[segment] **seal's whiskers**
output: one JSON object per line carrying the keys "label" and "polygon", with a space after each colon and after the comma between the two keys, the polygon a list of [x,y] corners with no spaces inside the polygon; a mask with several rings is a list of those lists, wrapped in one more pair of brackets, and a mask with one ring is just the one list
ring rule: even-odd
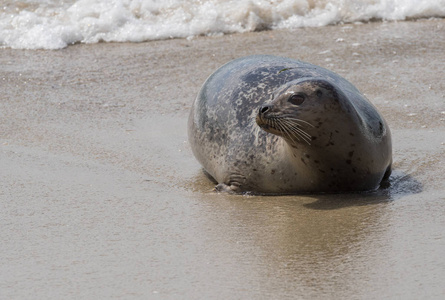
{"label": "seal's whiskers", "polygon": [[[297,143],[296,142],[292,137],[291,131],[290,133],[289,130],[285,129],[288,127],[283,124],[282,123],[280,119],[274,119],[275,122],[276,120],[277,128],[278,130],[289,137],[289,138],[293,143]],[[295,136],[298,141],[300,141],[299,137],[300,136],[296,135]]]}
{"label": "seal's whiskers", "polygon": [[283,135],[283,136],[288,137],[293,143],[297,143],[295,142],[303,140],[310,145],[310,139],[303,134],[308,134],[297,128],[293,128],[290,124],[286,124],[285,120],[280,118],[274,118],[273,121],[273,125],[276,130],[280,131]]}
{"label": "seal's whiskers", "polygon": [[311,135],[304,131],[299,124],[296,124],[291,121],[285,119],[281,120],[288,126],[289,126],[297,131],[301,133],[309,138],[311,138]]}
{"label": "seal's whiskers", "polygon": [[[308,125],[312,127],[316,127],[315,126],[308,122],[300,119],[294,118],[285,117],[286,120],[289,120],[303,123]],[[302,125],[297,124],[300,126]]]}
{"label": "seal's whiskers", "polygon": [[301,139],[305,141],[308,145],[311,145],[312,136],[302,129],[300,124],[298,124],[286,118],[285,120],[284,118],[279,121],[285,126],[293,133],[297,136],[301,137]]}
{"label": "seal's whiskers", "polygon": [[312,136],[311,136],[304,131],[299,128],[298,128],[291,126],[288,125],[289,129],[294,133],[299,135],[302,138],[309,143],[312,139]]}

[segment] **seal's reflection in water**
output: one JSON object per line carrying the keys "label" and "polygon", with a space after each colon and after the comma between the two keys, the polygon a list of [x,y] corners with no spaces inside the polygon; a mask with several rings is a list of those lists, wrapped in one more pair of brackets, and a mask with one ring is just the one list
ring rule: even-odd
{"label": "seal's reflection in water", "polygon": [[324,210],[329,209],[337,209],[349,206],[360,206],[369,205],[388,202],[397,200],[407,195],[420,193],[422,190],[422,184],[409,174],[405,174],[395,169],[387,182],[384,182],[378,190],[364,193],[338,194],[331,194],[317,195],[315,202],[305,205],[305,207]]}
{"label": "seal's reflection in water", "polygon": [[205,222],[207,228],[202,233],[208,241],[216,241],[223,254],[218,256],[219,263],[225,265],[225,272],[231,276],[239,277],[237,284],[256,282],[259,290],[264,294],[271,290],[281,289],[284,294],[304,293],[309,299],[311,294],[320,296],[324,289],[328,297],[346,297],[352,294],[361,294],[367,287],[362,284],[374,279],[379,272],[387,267],[386,257],[391,250],[392,205],[394,201],[402,200],[404,195],[419,192],[422,186],[412,178],[396,171],[390,181],[391,186],[371,193],[357,194],[335,194],[292,196],[242,196],[211,192],[212,185],[204,175],[200,175],[201,182],[209,183],[200,186],[201,192],[194,194],[206,203],[209,215]]}

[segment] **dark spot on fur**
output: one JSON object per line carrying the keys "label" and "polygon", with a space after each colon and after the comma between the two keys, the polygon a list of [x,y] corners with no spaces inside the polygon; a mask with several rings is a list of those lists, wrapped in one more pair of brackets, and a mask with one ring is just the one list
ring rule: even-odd
{"label": "dark spot on fur", "polygon": [[356,168],[352,168],[353,173],[356,173]]}
{"label": "dark spot on fur", "polygon": [[348,156],[351,157],[353,156],[354,152],[355,151],[352,151],[348,153]]}
{"label": "dark spot on fur", "polygon": [[306,163],[304,159],[302,157],[301,160],[306,166]]}
{"label": "dark spot on fur", "polygon": [[306,158],[310,158],[310,155],[309,154],[305,154],[305,156]]}
{"label": "dark spot on fur", "polygon": [[275,174],[276,170],[272,169],[271,172],[272,175]]}
{"label": "dark spot on fur", "polygon": [[317,169],[322,173],[325,173],[325,171],[321,169]]}
{"label": "dark spot on fur", "polygon": [[254,168],[253,171],[256,172],[258,170]]}
{"label": "dark spot on fur", "polygon": [[352,136],[354,136],[354,134],[352,132],[348,133]]}
{"label": "dark spot on fur", "polygon": [[337,130],[334,131],[337,133],[339,133],[339,131]]}
{"label": "dark spot on fur", "polygon": [[347,160],[346,161],[347,164],[351,164],[352,161],[349,159]]}
{"label": "dark spot on fur", "polygon": [[312,141],[317,139],[317,137],[313,136],[311,137]]}
{"label": "dark spot on fur", "polygon": [[328,143],[324,146],[326,147],[332,145],[334,145],[333,141],[332,143],[332,138],[333,134],[334,133],[330,132],[330,135]]}
{"label": "dark spot on fur", "polygon": [[319,164],[319,161],[318,160],[314,160],[315,163],[318,164]]}

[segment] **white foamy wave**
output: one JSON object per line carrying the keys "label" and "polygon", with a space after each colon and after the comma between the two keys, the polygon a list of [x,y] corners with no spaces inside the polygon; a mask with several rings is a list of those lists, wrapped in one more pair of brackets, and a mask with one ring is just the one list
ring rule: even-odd
{"label": "white foamy wave", "polygon": [[445,17],[445,0],[308,0],[129,0],[68,0],[64,1],[52,0],[37,0],[7,1],[0,8],[0,46],[24,49],[59,49],[74,43],[96,43],[101,41],[112,42],[135,42],[171,38],[181,38],[199,35],[210,35],[280,28],[293,28],[307,26],[322,26],[343,22],[367,21],[372,19],[395,20],[403,20],[407,18],[438,17]]}

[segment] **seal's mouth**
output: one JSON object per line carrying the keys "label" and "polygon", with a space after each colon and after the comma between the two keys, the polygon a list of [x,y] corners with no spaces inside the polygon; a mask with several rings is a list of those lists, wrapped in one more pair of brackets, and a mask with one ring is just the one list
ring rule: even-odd
{"label": "seal's mouth", "polygon": [[305,121],[292,116],[281,116],[271,115],[267,113],[268,112],[261,108],[256,118],[256,122],[258,126],[266,132],[280,136],[289,142],[294,143],[305,143],[311,146],[311,141],[313,140],[313,136],[306,131],[310,127],[314,127],[313,125]]}
{"label": "seal's mouth", "polygon": [[271,129],[275,129],[272,122],[271,121],[270,115],[271,107],[270,105],[265,105],[260,107],[258,113],[256,117],[256,122],[259,127],[268,132],[270,132],[276,134],[275,132],[271,132]]}
{"label": "seal's mouth", "polygon": [[269,129],[270,127],[270,126],[267,122],[267,121],[263,119],[260,115],[257,115],[256,118],[256,122],[259,127],[265,130]]}

